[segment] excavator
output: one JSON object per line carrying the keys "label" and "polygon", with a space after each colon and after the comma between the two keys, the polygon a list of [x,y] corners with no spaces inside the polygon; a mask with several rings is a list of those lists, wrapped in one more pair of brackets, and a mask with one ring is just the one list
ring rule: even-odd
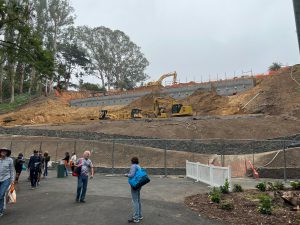
{"label": "excavator", "polygon": [[135,108],[131,110],[131,119],[139,119],[143,118],[142,111],[141,109]]}
{"label": "excavator", "polygon": [[167,105],[171,104],[171,117],[191,116],[193,115],[193,111],[191,106],[187,106],[179,103],[174,100],[165,99],[165,98],[158,97],[154,99],[153,109],[155,117],[160,118],[168,118],[168,114],[166,113],[166,109]]}
{"label": "excavator", "polygon": [[173,77],[172,85],[173,83],[173,85],[177,83],[177,75],[176,71],[174,72],[168,73],[161,76],[157,81],[153,81],[148,83],[147,84],[146,86],[162,86],[162,84],[163,80],[169,77]]}

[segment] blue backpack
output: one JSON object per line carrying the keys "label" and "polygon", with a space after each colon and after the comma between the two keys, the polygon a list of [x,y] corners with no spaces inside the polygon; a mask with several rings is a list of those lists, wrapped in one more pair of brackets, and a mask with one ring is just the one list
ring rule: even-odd
{"label": "blue backpack", "polygon": [[140,167],[141,166],[136,165],[136,172],[134,176],[135,177],[129,178],[128,177],[128,181],[132,188],[132,189],[136,190],[140,188],[146,184],[150,182],[150,180],[148,176],[146,171]]}

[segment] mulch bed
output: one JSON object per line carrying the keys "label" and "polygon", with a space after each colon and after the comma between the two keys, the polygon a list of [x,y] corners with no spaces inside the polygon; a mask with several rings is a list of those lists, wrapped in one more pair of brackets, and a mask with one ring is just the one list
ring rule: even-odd
{"label": "mulch bed", "polygon": [[230,211],[226,210],[220,208],[220,204],[215,203],[211,203],[209,199],[209,194],[200,194],[193,196],[187,197],[185,200],[185,204],[194,211],[198,212],[200,216],[221,221],[233,225],[290,225],[300,225],[300,212],[291,211],[291,207],[285,204],[278,194],[271,192],[263,192],[273,196],[272,204],[274,205],[272,215],[264,215],[259,213],[257,207],[259,203],[258,196],[264,193],[254,190],[248,190],[240,193],[223,194],[220,201],[232,201],[234,205],[234,209]]}

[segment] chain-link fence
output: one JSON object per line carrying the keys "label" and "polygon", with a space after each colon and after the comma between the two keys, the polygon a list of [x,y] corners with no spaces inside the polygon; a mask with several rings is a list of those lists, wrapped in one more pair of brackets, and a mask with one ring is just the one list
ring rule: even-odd
{"label": "chain-link fence", "polygon": [[199,162],[203,164],[219,166],[231,167],[233,177],[241,177],[253,172],[253,168],[259,171],[259,175],[263,177],[280,178],[295,178],[300,175],[300,141],[294,140],[235,140],[221,139],[197,140],[143,139],[103,139],[98,141],[37,137],[11,136],[0,137],[0,146],[12,149],[12,156],[16,157],[19,153],[23,153],[26,159],[32,155],[33,150],[40,150],[49,152],[52,161],[57,162],[64,158],[65,152],[75,152],[80,158],[85,150],[90,150],[92,153],[91,159],[96,167],[110,168],[110,170],[113,174],[119,168],[128,168],[130,165],[130,159],[134,156],[139,157],[142,167],[159,169],[161,173],[167,175],[171,170],[173,173],[184,174],[186,160],[193,162]]}

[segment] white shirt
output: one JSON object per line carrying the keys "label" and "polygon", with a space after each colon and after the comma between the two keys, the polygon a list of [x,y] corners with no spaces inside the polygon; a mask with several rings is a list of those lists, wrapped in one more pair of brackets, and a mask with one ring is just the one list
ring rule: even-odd
{"label": "white shirt", "polygon": [[73,155],[70,160],[74,163],[76,163],[77,157],[76,155]]}

